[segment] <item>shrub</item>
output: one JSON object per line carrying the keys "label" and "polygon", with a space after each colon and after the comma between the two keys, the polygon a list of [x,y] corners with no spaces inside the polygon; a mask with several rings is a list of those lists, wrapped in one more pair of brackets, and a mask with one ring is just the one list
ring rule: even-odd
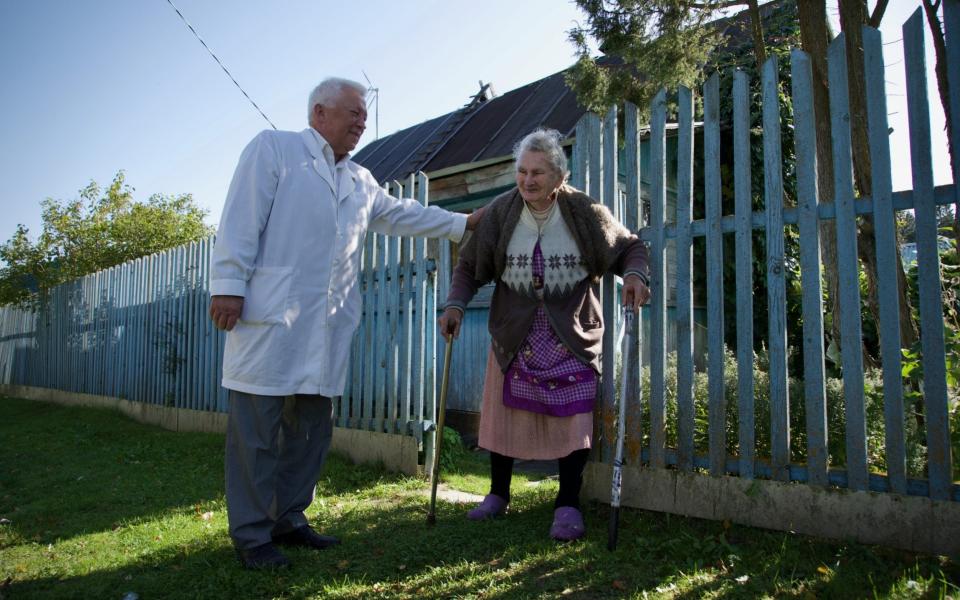
{"label": "shrub", "polygon": [[[864,375],[864,408],[868,463],[874,472],[886,471],[884,402],[881,371],[871,368]],[[760,458],[769,458],[771,451],[771,405],[769,391],[768,359],[765,352],[754,353],[753,368],[754,389],[755,455]],[[842,379],[826,378],[825,387],[827,414],[827,441],[830,467],[842,467],[846,464],[846,419]],[[805,464],[807,455],[807,425],[803,380],[788,377],[788,391],[791,462]],[[726,405],[725,428],[725,446],[729,456],[739,455],[739,421],[737,361],[734,353],[727,348],[724,353],[724,397]],[[696,454],[707,454],[709,447],[709,408],[708,377],[705,372],[695,372],[693,386],[694,416],[694,445]],[[675,449],[678,445],[677,378],[677,360],[675,352],[667,355],[665,374],[665,399],[666,445]],[[905,424],[907,444],[908,473],[922,477],[925,454],[922,435],[912,412],[906,410]],[[643,445],[649,444],[649,403],[645,401],[642,406],[641,437]],[[650,371],[647,365],[641,374],[643,398],[650,398]],[[960,423],[960,411],[954,403],[952,420]]]}
{"label": "shrub", "polygon": [[458,465],[469,453],[462,441],[461,437],[457,431],[449,427],[443,427],[443,436],[440,459],[440,467],[442,472],[452,472],[456,470]]}

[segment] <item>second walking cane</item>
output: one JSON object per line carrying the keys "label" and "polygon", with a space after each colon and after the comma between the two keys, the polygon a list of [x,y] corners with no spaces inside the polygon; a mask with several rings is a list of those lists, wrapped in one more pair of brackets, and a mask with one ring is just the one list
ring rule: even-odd
{"label": "second walking cane", "polygon": [[440,463],[443,435],[447,394],[449,383],[449,375],[454,337],[451,335],[446,345],[441,387],[440,400],[438,409],[434,448],[433,465],[431,477],[431,493],[430,506],[427,518],[428,524],[436,524],[436,499],[439,480]]}
{"label": "second walking cane", "polygon": [[[635,331],[634,309],[632,305],[627,305],[624,310],[623,336],[621,350],[621,376],[617,423],[617,434],[610,499],[611,511],[608,532],[608,550],[613,551],[616,547],[618,536],[620,504],[620,499],[622,487],[622,473],[627,407],[629,375],[636,360],[633,350],[638,344],[634,341],[639,338],[639,333]],[[638,393],[640,386],[636,385]]]}

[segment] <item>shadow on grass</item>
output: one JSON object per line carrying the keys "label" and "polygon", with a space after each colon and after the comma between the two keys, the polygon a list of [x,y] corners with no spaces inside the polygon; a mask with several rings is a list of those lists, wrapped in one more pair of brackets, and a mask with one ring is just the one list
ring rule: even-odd
{"label": "shadow on grass", "polygon": [[[0,516],[11,521],[5,528],[23,540],[43,544],[95,532],[113,530],[131,522],[150,519],[174,511],[204,511],[222,508],[224,491],[223,474],[224,435],[220,434],[177,433],[132,421],[108,409],[66,407],[48,403],[1,398],[0,409]],[[370,467],[356,467],[329,481],[335,493],[378,485],[378,480],[388,480],[394,477]]]}
{"label": "shadow on grass", "polygon": [[[865,550],[851,552],[849,546],[831,546],[787,534],[772,534],[754,550],[719,544],[711,551],[707,542],[723,530],[723,525],[675,519],[673,525],[659,515],[630,512],[626,517],[633,521],[616,553],[606,551],[605,508],[594,505],[587,507],[588,537],[579,543],[559,545],[546,537],[552,510],[547,498],[529,493],[506,518],[480,523],[465,522],[458,506],[441,504],[436,526],[426,526],[423,502],[404,501],[392,507],[357,513],[327,527],[342,538],[342,546],[320,552],[298,549],[287,550],[295,566],[280,572],[252,573],[240,569],[223,535],[194,540],[177,547],[160,549],[129,563],[78,576],[41,578],[14,582],[8,589],[10,597],[118,597],[131,590],[144,598],[185,597],[208,598],[441,598],[482,596],[486,598],[619,598],[649,593],[682,598],[751,598],[756,596],[838,598],[888,596],[899,579],[911,573],[912,563],[894,564]],[[835,550],[841,564],[826,576],[815,572],[825,549]],[[676,588],[678,574],[685,574],[687,582]],[[716,563],[722,559],[732,563],[721,569]],[[739,553],[739,559],[729,559],[729,552]],[[706,580],[697,582],[698,571]]]}
{"label": "shadow on grass", "polygon": [[[173,433],[133,423],[113,413],[4,400],[0,405],[0,515],[11,519],[14,535],[0,534],[0,578],[13,577],[1,594],[11,598],[119,598],[131,590],[146,598],[453,598],[613,598],[638,596],[752,598],[757,596],[839,598],[898,595],[907,580],[938,577],[960,582],[955,563],[857,545],[824,542],[807,537],[632,510],[623,511],[618,550],[606,551],[607,507],[595,503],[584,506],[588,535],[578,543],[559,545],[548,538],[554,490],[535,487],[518,489],[505,518],[477,523],[463,519],[464,506],[439,502],[436,525],[426,525],[427,497],[419,494],[417,482],[331,457],[309,517],[325,531],[341,538],[343,545],[321,552],[293,548],[288,553],[295,567],[283,572],[253,573],[240,569],[226,535],[222,502],[222,436]],[[209,527],[197,526],[197,516],[185,519],[175,513],[209,509],[215,514]],[[486,471],[485,460],[465,468]]]}
{"label": "shadow on grass", "polygon": [[0,497],[0,512],[22,538],[38,543],[49,543],[58,539],[117,528],[130,521],[151,516],[175,508],[207,503],[222,496],[222,436],[203,434],[177,434],[133,422],[109,410],[64,407],[45,403],[3,399],[0,408],[0,464],[5,465],[0,475],[0,485],[5,491]]}

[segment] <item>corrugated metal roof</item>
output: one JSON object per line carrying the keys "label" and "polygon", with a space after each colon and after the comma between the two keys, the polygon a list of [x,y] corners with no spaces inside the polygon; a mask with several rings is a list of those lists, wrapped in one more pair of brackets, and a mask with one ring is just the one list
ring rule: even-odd
{"label": "corrugated metal roof", "polygon": [[369,169],[380,183],[403,178],[413,172],[422,171],[428,172],[452,166],[510,154],[514,144],[527,133],[540,126],[556,128],[566,135],[570,134],[585,110],[577,104],[573,93],[564,82],[564,73],[560,72],[488,100],[482,91],[465,106],[455,111],[390,135],[366,146],[353,156],[353,160]]}
{"label": "corrugated metal roof", "polygon": [[[432,172],[449,167],[510,155],[514,144],[528,133],[539,127],[555,128],[567,137],[572,136],[577,122],[586,111],[577,101],[574,93],[564,82],[565,70],[488,100],[485,87],[462,108],[400,131],[368,144],[351,158],[370,170],[380,183],[405,179],[408,175],[419,171]],[[732,47],[750,41],[747,11],[714,22],[728,37],[727,46]],[[796,10],[792,0],[776,0],[760,7],[763,21],[783,9]],[[602,62],[619,62],[616,58],[602,57]]]}

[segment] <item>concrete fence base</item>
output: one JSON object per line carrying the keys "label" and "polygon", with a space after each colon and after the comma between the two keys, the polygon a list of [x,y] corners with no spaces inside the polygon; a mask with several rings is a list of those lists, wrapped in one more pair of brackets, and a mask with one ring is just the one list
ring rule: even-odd
{"label": "concrete fence base", "polygon": [[[69,392],[46,388],[0,384],[0,394],[11,397],[56,403],[62,405],[113,409],[140,423],[160,426],[171,431],[221,433],[226,432],[227,414],[223,413],[161,406],[130,401],[120,398]],[[422,473],[422,467],[418,463],[418,445],[416,440],[409,436],[335,427],[331,447],[334,452],[346,456],[355,463],[382,463],[387,470],[413,475]]]}
{"label": "concrete fence base", "polygon": [[[704,474],[624,466],[622,474],[621,505],[643,509],[713,520],[728,520],[738,524],[848,541],[889,546],[914,551],[955,557],[960,555],[960,503],[886,493],[852,491],[764,480],[745,480],[735,477],[712,477]],[[583,496],[603,502],[610,502],[612,468],[609,464],[590,462],[586,467]]]}

